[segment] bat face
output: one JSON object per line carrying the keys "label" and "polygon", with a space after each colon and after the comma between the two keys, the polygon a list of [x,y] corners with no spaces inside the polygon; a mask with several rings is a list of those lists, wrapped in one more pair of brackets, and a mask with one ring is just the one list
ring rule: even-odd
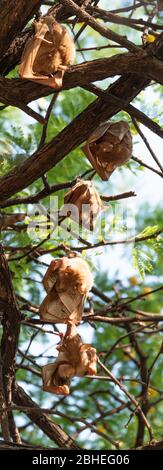
{"label": "bat face", "polygon": [[80,336],[77,333],[75,326],[72,322],[68,322],[67,330],[65,335],[61,343],[58,347],[59,353],[57,360],[54,364],[49,364],[42,368],[43,386],[43,390],[53,393],[68,395],[69,391],[70,380],[75,376],[83,377],[87,374],[95,375],[96,371],[96,350],[89,345],[83,343]]}
{"label": "bat face", "polygon": [[127,122],[123,121],[118,121],[120,122],[112,123],[110,122],[101,124],[98,129],[91,134],[82,150],[85,154],[89,160],[96,171],[103,180],[107,180],[115,169],[119,166],[123,165],[128,161],[132,154],[132,138],[129,127]]}
{"label": "bat face", "polygon": [[82,316],[85,298],[88,292],[91,288],[93,284],[93,278],[87,263],[79,257],[71,258],[64,257],[61,259],[52,261],[44,277],[43,282],[45,288],[47,292],[47,295],[40,306],[39,311],[41,319],[47,321],[54,323],[66,323],[70,320],[72,320],[76,323],[80,323]]}
{"label": "bat face", "polygon": [[[93,230],[98,214],[104,209],[102,202],[99,195],[91,181],[83,181],[79,180],[73,187],[65,196],[64,201],[65,204],[71,204],[77,207],[78,211],[79,220],[79,224],[83,225],[87,229]],[[78,218],[75,217],[76,213],[74,211],[70,217],[78,223]]]}
{"label": "bat face", "polygon": [[23,53],[19,70],[20,77],[34,81],[53,88],[60,88],[62,85],[63,76],[69,65],[70,65],[74,62],[75,54],[75,48],[74,43],[67,29],[54,20],[52,16],[47,16],[35,24],[35,33],[34,37],[28,40]]}

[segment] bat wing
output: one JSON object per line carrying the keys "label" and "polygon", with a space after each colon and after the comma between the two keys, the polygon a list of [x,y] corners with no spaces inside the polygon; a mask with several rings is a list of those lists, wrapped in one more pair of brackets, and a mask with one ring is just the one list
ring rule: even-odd
{"label": "bat wing", "polygon": [[85,298],[86,297],[78,293],[74,293],[71,295],[67,293],[62,293],[60,294],[59,294],[62,304],[64,305],[69,312],[69,320],[71,320],[75,322],[76,323],[80,323],[82,316]]}
{"label": "bat wing", "polygon": [[56,271],[61,267],[62,262],[59,258],[58,260],[53,260],[50,265],[44,276],[43,280],[43,284],[45,289],[47,293],[49,293],[51,289],[54,285],[55,284],[57,279],[57,275]]}
{"label": "bat wing", "polygon": [[32,69],[33,64],[34,50],[33,52],[34,44],[34,38],[30,38],[27,42],[24,49],[21,60],[21,63],[19,67],[19,74],[21,78],[26,78],[26,76],[30,74]]}
{"label": "bat wing", "polygon": [[69,203],[73,204],[74,203],[83,195],[84,189],[84,185],[82,183],[78,183],[65,195],[64,199],[64,203],[66,204]]}
{"label": "bat wing", "polygon": [[51,298],[51,291],[45,298],[40,306],[39,311],[40,317],[42,321],[47,321],[53,323],[66,323],[69,319],[70,313],[69,311],[62,302],[56,292],[56,298]]}
{"label": "bat wing", "polygon": [[107,181],[108,177],[108,175],[105,169],[97,160],[93,155],[90,149],[90,146],[88,142],[81,148],[86,156],[90,162],[97,173],[101,178],[102,180]]}

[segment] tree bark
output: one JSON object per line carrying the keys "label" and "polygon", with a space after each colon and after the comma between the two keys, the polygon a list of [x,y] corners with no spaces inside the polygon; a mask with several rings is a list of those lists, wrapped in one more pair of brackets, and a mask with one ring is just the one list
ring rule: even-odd
{"label": "tree bark", "polygon": [[41,0],[1,0],[1,17],[0,40],[0,56],[4,55],[11,43],[16,36],[24,27],[38,9],[41,3]]}
{"label": "tree bark", "polygon": [[[24,411],[27,416],[32,420],[32,422],[36,424],[50,439],[58,444],[59,448],[66,449],[79,449],[79,448],[70,436],[65,433],[60,426],[47,417],[44,413],[37,413],[36,408],[39,410],[39,408],[35,402],[28,396],[22,388],[16,385],[14,390],[13,397],[15,404],[19,405],[24,406]],[[26,411],[26,407],[33,407],[34,411],[32,412]]]}

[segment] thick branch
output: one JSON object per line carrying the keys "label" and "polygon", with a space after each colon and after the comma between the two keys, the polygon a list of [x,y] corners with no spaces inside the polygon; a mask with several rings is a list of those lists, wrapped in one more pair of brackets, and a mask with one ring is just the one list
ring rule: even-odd
{"label": "thick branch", "polygon": [[0,40],[0,55],[2,56],[8,48],[13,40],[16,36],[24,27],[38,9],[41,3],[41,0],[28,0],[28,2],[25,0],[1,0],[1,17]]}
{"label": "thick branch", "polygon": [[[129,72],[135,74],[144,72],[145,76],[147,76],[149,70],[149,78],[152,78],[162,82],[161,74],[163,76],[163,66],[162,62],[154,58],[148,57],[147,52],[142,51],[138,54],[127,53],[125,54],[118,54],[111,57],[90,61],[71,67],[69,71],[65,75],[62,90],[73,88],[77,86],[82,86],[94,81],[104,80],[109,77],[119,75],[123,75]],[[53,90],[41,85],[33,83],[27,80],[15,79],[0,78],[0,101],[8,105],[12,105],[19,106],[47,95],[53,92]]]}
{"label": "thick branch", "polygon": [[154,441],[147,445],[141,446],[142,447],[137,447],[136,450],[163,450],[163,440],[159,441],[155,441],[154,439]]}
{"label": "thick branch", "polygon": [[[148,26],[153,30],[157,30],[158,29],[162,30],[163,29],[162,25],[156,24],[151,21],[146,21],[141,18],[134,18],[134,19],[118,15],[116,15],[112,13],[97,7],[88,6],[88,10],[91,14],[92,13],[95,18],[100,18],[104,20],[105,21],[110,22],[114,24],[126,25],[132,28],[137,25]],[[140,30],[141,32],[141,28],[137,28]]]}
{"label": "thick branch", "polygon": [[62,429],[59,425],[55,423],[47,417],[44,413],[38,414],[36,411],[26,412],[26,407],[39,408],[35,402],[26,394],[22,388],[16,385],[13,395],[14,402],[18,405],[24,406],[24,411],[26,415],[30,418],[32,422],[36,424],[52,441],[58,444],[59,448],[74,449],[80,449],[75,443]]}
{"label": "thick branch", "polygon": [[125,36],[122,36],[107,28],[103,26],[98,22],[90,15],[88,13],[78,6],[77,6],[75,2],[71,0],[60,0],[61,3],[66,7],[70,7],[72,14],[75,14],[80,20],[84,21],[96,31],[100,33],[102,36],[107,38],[119,44],[123,47],[133,52],[135,51],[136,52],[139,48],[139,47],[135,45],[135,44],[128,40],[127,40]]}
{"label": "thick branch", "polygon": [[[4,395],[7,406],[11,404],[12,398],[12,391],[13,383],[15,375],[15,361],[17,349],[20,327],[20,313],[17,306],[15,296],[12,288],[12,284],[11,277],[7,262],[5,257],[3,253],[2,247],[0,245],[0,308],[2,316],[3,333],[2,337],[1,344],[2,374],[3,381]],[[13,435],[18,437],[18,433],[16,428],[12,414],[8,413],[9,428],[11,436],[14,438]]]}

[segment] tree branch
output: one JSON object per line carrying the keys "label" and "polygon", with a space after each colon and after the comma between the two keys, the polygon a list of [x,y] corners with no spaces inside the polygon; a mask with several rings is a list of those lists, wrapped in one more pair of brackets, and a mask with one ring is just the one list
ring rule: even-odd
{"label": "tree branch", "polygon": [[[4,256],[2,247],[0,245],[0,307],[2,314],[3,335],[2,336],[0,349],[1,349],[2,368],[3,384],[5,400],[7,406],[10,406],[12,399],[12,391],[15,375],[15,362],[17,349],[18,345],[18,341],[20,329],[20,320],[21,316],[17,306],[16,299],[12,287],[11,275],[8,266],[5,256]],[[20,442],[19,434],[14,422],[14,417],[13,419],[12,413],[8,413],[8,423],[11,436]]]}
{"label": "tree branch", "polygon": [[0,179],[0,202],[1,202],[23,189],[33,182],[53,167],[67,155],[71,150],[75,148],[88,138],[91,132],[97,128],[99,123],[109,118],[120,111],[121,107],[119,103],[115,103],[115,99],[110,96],[110,92],[119,98],[123,97],[126,103],[132,100],[148,82],[148,81],[141,76],[133,77],[127,75],[127,76],[116,81],[116,83],[105,93],[105,100],[103,97],[98,99],[92,104],[91,104],[80,114],[59,134],[48,144],[43,146],[39,151],[29,158],[21,165],[17,167],[5,176]]}
{"label": "tree branch", "polygon": [[[80,449],[75,443],[72,438],[65,433],[60,426],[51,420],[43,413],[38,414],[35,408],[39,408],[35,402],[28,396],[22,388],[17,385],[16,384],[13,394],[14,403],[24,407],[24,412],[31,420],[34,423],[54,442],[58,444],[59,448],[66,449]],[[34,411],[29,411],[31,412],[26,411],[26,407],[34,408]]]}
{"label": "tree branch", "polygon": [[60,1],[65,7],[69,7],[72,13],[74,13],[80,20],[84,21],[96,31],[100,33],[102,36],[107,38],[119,44],[123,47],[124,47],[133,52],[135,51],[135,52],[139,50],[139,47],[135,45],[135,44],[128,40],[127,40],[125,36],[121,36],[118,34],[107,28],[106,28],[99,23],[90,15],[85,11],[78,6],[77,5],[74,1],[70,0],[60,0]]}
{"label": "tree branch", "polygon": [[149,444],[145,445],[144,445],[140,447],[138,447],[134,450],[152,450],[150,451],[157,450],[163,450],[163,440],[158,441],[154,440]]}
{"label": "tree branch", "polygon": [[[146,50],[145,51],[140,49],[136,54],[131,53],[117,54],[111,57],[93,60],[71,67],[64,77],[62,90],[65,90],[73,88],[77,86],[83,86],[91,82],[103,80],[109,77],[130,73],[134,75],[139,73],[144,75],[144,76],[163,84],[163,65],[162,61],[153,56],[150,51]],[[29,102],[54,92],[55,91],[43,85],[35,84],[27,80],[15,79],[9,79],[1,77],[0,80],[0,99],[4,104],[21,107]]]}
{"label": "tree branch", "polygon": [[7,50],[13,40],[16,36],[24,27],[28,21],[32,18],[34,14],[38,9],[41,4],[41,0],[28,0],[28,2],[25,0],[1,0],[1,17],[0,40],[0,55],[2,56]]}

